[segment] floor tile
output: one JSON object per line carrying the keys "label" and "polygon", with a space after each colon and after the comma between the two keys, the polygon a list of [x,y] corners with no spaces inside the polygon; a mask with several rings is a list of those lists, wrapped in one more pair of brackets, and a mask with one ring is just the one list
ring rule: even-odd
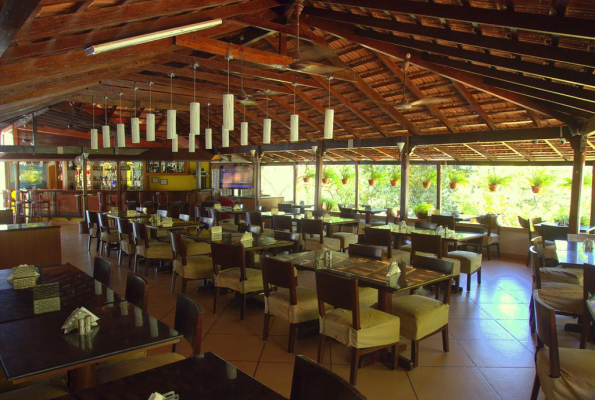
{"label": "floor tile", "polygon": [[529,399],[532,391],[532,385],[527,383],[533,381],[535,374],[535,368],[480,368],[481,372],[496,391],[503,399],[512,400],[524,400]]}
{"label": "floor tile", "polygon": [[474,303],[451,303],[450,306],[449,316],[449,320],[454,319],[491,319],[491,317],[478,305]]}
{"label": "floor tile", "polygon": [[529,309],[527,305],[523,304],[481,304],[481,308],[493,319],[512,319],[523,320],[528,321],[529,315]]}
{"label": "floor tile", "polygon": [[224,359],[230,361],[259,361],[264,344],[260,336],[248,335],[236,335],[214,334],[208,333],[202,344],[202,348],[203,352],[212,352]]}
{"label": "floor tile", "polygon": [[455,339],[493,339],[514,340],[513,336],[494,320],[480,319],[453,319],[449,321],[449,331]]}
{"label": "floor tile", "polygon": [[289,398],[293,373],[294,363],[276,363],[260,362],[258,366],[254,377],[263,384],[285,397]]}
{"label": "floor tile", "polygon": [[[414,391],[405,371],[401,369],[392,370],[382,365],[372,365],[358,370],[356,388],[365,396],[369,399],[388,399],[401,400],[416,399]],[[341,377],[348,381],[350,374],[350,365],[339,364],[341,365],[333,365],[332,370]]]}
{"label": "floor tile", "polygon": [[477,368],[473,367],[459,367],[455,368],[433,367],[419,367],[411,371],[407,372],[416,394],[419,400],[433,400],[437,399],[446,400],[477,399],[488,400],[495,399],[500,399],[500,397]]}
{"label": "floor tile", "polygon": [[533,354],[520,343],[516,340],[459,340],[458,342],[477,367],[534,367]]}

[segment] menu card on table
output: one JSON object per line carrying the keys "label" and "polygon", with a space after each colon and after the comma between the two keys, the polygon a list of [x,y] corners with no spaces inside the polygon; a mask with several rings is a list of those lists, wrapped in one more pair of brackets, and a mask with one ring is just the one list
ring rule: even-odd
{"label": "menu card on table", "polygon": [[221,204],[214,204],[214,209],[218,211],[221,211],[222,207]]}
{"label": "menu card on table", "polygon": [[211,239],[214,240],[221,240],[223,239],[222,234],[222,229],[224,229],[220,226],[213,226],[211,229]]}

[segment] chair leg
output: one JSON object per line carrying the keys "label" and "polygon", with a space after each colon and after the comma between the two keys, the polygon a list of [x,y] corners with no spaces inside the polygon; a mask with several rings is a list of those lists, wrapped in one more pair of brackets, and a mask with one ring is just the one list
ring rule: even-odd
{"label": "chair leg", "polygon": [[352,351],[351,365],[350,378],[350,383],[355,386],[356,385],[357,377],[357,372],[359,368],[360,350],[357,348],[353,348]]}
{"label": "chair leg", "polygon": [[414,368],[418,366],[419,345],[419,341],[413,340],[411,342],[411,361],[413,362],[413,366]]}
{"label": "chair leg", "polygon": [[214,288],[214,296],[213,313],[216,314],[217,314],[217,305],[218,299],[219,289],[216,285]]}
{"label": "chair leg", "polygon": [[326,340],[325,336],[323,334],[319,334],[319,340],[317,357],[317,361],[320,365],[321,364],[323,363],[325,342]]}
{"label": "chair leg", "polygon": [[447,323],[442,332],[443,351],[447,353],[449,352],[449,332],[448,325]]}
{"label": "chair leg", "polygon": [[100,249],[100,241],[101,243],[99,236],[97,236],[96,239],[96,252],[99,253]]}
{"label": "chair leg", "polygon": [[288,353],[294,353],[295,344],[297,335],[297,325],[291,322],[290,327],[289,337],[288,346]]}
{"label": "chair leg", "polygon": [[88,244],[88,251],[90,251],[91,247],[92,236],[89,233]]}
{"label": "chair leg", "polygon": [[499,243],[494,244],[496,245],[497,255],[498,258],[500,258],[500,248]]}
{"label": "chair leg", "polygon": [[531,334],[535,333],[536,327],[535,319],[535,315],[534,304],[533,295],[531,295],[530,303],[529,305],[530,309],[530,313],[529,320]]}
{"label": "chair leg", "polygon": [[540,382],[538,376],[536,372],[534,382],[531,395],[531,400],[537,400],[539,394],[540,388]]}
{"label": "chair leg", "polygon": [[102,254],[103,256],[103,241],[99,240],[98,241],[98,249],[100,257]]}
{"label": "chair leg", "polygon": [[486,246],[487,256],[488,260],[491,260],[491,250],[490,252],[491,246],[489,245]]}
{"label": "chair leg", "polygon": [[240,315],[240,319],[243,320],[245,319],[246,301],[246,295],[244,292],[242,295],[241,293],[242,301]]}
{"label": "chair leg", "polygon": [[186,289],[187,279],[183,278],[182,279],[182,284],[181,291],[184,295],[186,293]]}
{"label": "chair leg", "polygon": [[172,277],[171,292],[175,292],[175,287],[177,275],[175,272],[172,272]]}
{"label": "chair leg", "polygon": [[118,266],[121,266],[122,252],[122,250],[120,249],[118,249]]}
{"label": "chair leg", "polygon": [[470,274],[468,274],[467,277],[467,292],[470,292],[471,283],[471,279],[472,275]]}
{"label": "chair leg", "polygon": [[477,272],[477,284],[480,285],[481,285],[481,268],[480,266],[476,272]]}
{"label": "chair leg", "polygon": [[110,242],[106,242],[106,248],[107,256],[109,259],[111,250],[110,246]]}

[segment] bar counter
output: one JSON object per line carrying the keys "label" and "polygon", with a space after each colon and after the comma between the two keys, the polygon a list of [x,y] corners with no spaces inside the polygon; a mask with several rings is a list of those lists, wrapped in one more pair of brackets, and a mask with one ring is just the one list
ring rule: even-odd
{"label": "bar counter", "polygon": [[44,265],[62,263],[61,253],[60,226],[55,226],[48,223],[30,223],[28,224],[22,224],[0,225],[0,269],[12,268],[21,264]]}

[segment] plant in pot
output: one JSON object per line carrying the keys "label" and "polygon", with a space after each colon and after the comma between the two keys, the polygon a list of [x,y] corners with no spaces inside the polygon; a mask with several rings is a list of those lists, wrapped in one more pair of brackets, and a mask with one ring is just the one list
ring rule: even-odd
{"label": "plant in pot", "polygon": [[390,173],[390,182],[391,186],[397,186],[397,185],[401,178],[401,168],[394,166]]}
{"label": "plant in pot", "polygon": [[310,167],[306,167],[305,172],[304,170],[303,180],[306,184],[307,183],[311,180],[309,179],[315,178],[316,174],[315,170],[311,169]]}
{"label": "plant in pot", "polygon": [[324,198],[321,200],[322,208],[327,211],[332,211],[337,208],[337,201],[336,201],[332,199]]}
{"label": "plant in pot", "polygon": [[375,169],[374,166],[370,166],[368,170],[368,181],[370,186],[371,186],[375,185],[376,181],[382,178],[383,176],[382,172],[378,170]]}
{"label": "plant in pot", "polygon": [[345,165],[340,171],[341,180],[344,185],[348,183],[351,178],[353,178],[354,174],[353,170],[346,165]]}
{"label": "plant in pot", "polygon": [[510,182],[511,178],[510,176],[500,175],[494,171],[488,174],[488,182],[489,190],[493,192],[497,190],[497,189],[500,185],[504,186],[508,184]]}
{"label": "plant in pot", "polygon": [[463,185],[468,183],[468,176],[466,172],[461,170],[453,170],[448,173],[448,174],[447,178],[451,189],[456,189],[459,184]]}
{"label": "plant in pot", "polygon": [[327,184],[336,176],[332,170],[328,168],[323,168],[322,175],[322,180],[323,184]]}
{"label": "plant in pot", "polygon": [[433,205],[430,204],[425,202],[422,202],[413,208],[413,210],[415,214],[418,219],[427,219],[429,212],[433,209]]}
{"label": "plant in pot", "polygon": [[541,193],[544,186],[548,186],[554,181],[554,177],[550,175],[543,169],[539,170],[535,170],[531,176],[527,178],[531,186],[532,192],[536,194]]}
{"label": "plant in pot", "polygon": [[[570,177],[565,177],[567,178],[563,178],[562,182],[557,186],[560,188],[566,189],[570,189],[572,185],[572,178]],[[589,175],[585,175],[583,181],[583,187],[590,187],[592,184],[592,177]]]}
{"label": "plant in pot", "polygon": [[436,182],[437,175],[437,171],[434,169],[430,169],[423,174],[421,178],[424,189],[428,189],[431,185],[432,182]]}

